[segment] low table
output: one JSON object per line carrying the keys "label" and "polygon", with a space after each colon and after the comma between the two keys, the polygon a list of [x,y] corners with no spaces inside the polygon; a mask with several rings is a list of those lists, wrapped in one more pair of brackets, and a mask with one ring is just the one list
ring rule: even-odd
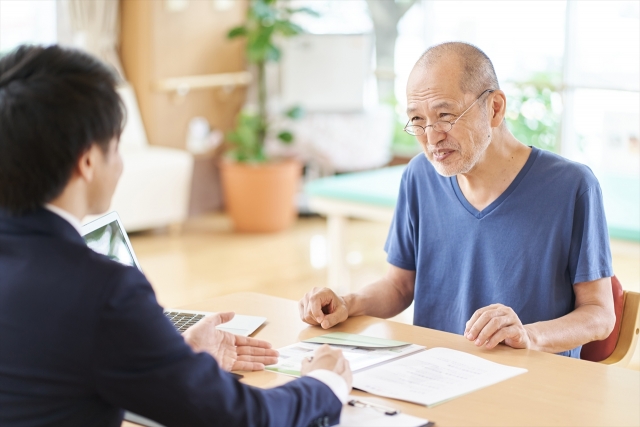
{"label": "low table", "polygon": [[[330,332],[346,332],[415,343],[429,348],[444,347],[469,353],[499,363],[525,368],[529,372],[432,407],[427,407],[372,395],[355,390],[351,393],[369,401],[398,409],[409,414],[435,421],[438,427],[457,426],[536,426],[640,426],[640,373],[632,370],[530,350],[518,350],[502,345],[490,350],[479,348],[462,336],[430,329],[367,316],[353,317],[328,331],[316,326],[309,326],[300,320],[296,301],[255,293],[237,293],[188,305],[181,308],[208,311],[234,311],[239,314],[263,316],[268,320],[252,336],[271,342],[275,349]],[[243,383],[263,388],[270,388],[292,381],[292,377],[267,371],[243,372]],[[124,422],[123,427],[136,425]]]}

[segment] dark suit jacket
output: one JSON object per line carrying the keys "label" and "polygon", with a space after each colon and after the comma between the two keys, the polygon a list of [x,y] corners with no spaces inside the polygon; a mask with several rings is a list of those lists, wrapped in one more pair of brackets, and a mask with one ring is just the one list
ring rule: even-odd
{"label": "dark suit jacket", "polygon": [[221,369],[209,354],[194,353],[164,315],[149,283],[139,270],[112,261],[88,248],[76,230],[62,218],[44,209],[14,218],[0,210],[0,426],[120,426],[124,408],[169,426],[303,426],[338,422],[341,403],[326,385],[312,378],[305,377],[274,389],[264,390],[243,385]]}

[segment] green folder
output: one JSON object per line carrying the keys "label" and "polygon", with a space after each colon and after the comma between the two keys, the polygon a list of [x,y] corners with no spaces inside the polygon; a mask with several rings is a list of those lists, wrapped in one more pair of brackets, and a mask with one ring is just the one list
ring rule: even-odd
{"label": "green folder", "polygon": [[374,349],[395,348],[409,345],[410,343],[399,341],[379,338],[347,333],[335,332],[304,340],[305,343],[311,343],[337,345],[355,347],[366,349]]}

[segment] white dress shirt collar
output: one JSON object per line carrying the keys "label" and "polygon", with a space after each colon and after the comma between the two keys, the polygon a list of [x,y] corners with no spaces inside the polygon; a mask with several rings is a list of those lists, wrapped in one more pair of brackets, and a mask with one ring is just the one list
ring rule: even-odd
{"label": "white dress shirt collar", "polygon": [[45,204],[44,208],[56,214],[65,220],[73,226],[80,235],[82,235],[82,225],[78,219],[73,215],[67,211],[54,205],[50,204]]}

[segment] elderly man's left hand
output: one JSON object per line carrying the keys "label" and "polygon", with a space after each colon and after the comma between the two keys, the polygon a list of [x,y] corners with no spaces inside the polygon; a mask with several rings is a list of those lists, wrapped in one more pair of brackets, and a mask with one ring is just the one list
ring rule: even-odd
{"label": "elderly man's left hand", "polygon": [[266,365],[278,363],[278,352],[271,348],[271,343],[253,338],[234,335],[230,333],[218,330],[216,326],[229,321],[234,317],[234,313],[216,313],[207,316],[184,332],[183,336],[188,345],[196,352],[206,352],[212,355],[223,369],[228,371],[233,370],[252,371],[263,370]]}
{"label": "elderly man's left hand", "polygon": [[509,307],[499,304],[494,304],[477,310],[466,324],[464,335],[467,339],[474,342],[476,346],[483,346],[488,349],[492,349],[501,342],[513,348],[531,348],[531,340],[527,330],[520,320],[516,313]]}

